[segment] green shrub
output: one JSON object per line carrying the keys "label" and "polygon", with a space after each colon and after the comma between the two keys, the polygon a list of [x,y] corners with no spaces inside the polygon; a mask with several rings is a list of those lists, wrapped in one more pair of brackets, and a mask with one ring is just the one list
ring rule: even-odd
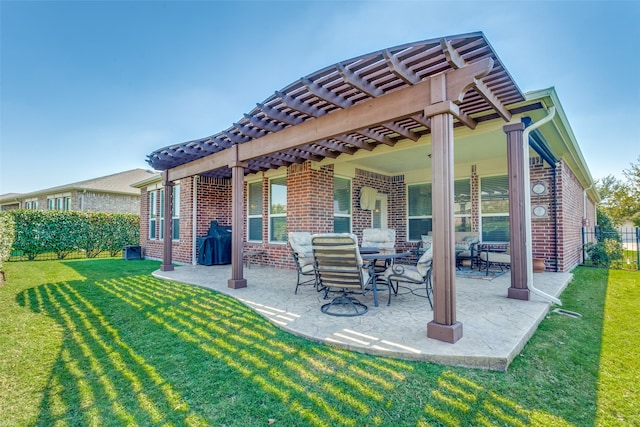
{"label": "green shrub", "polygon": [[9,259],[11,253],[11,249],[14,241],[15,235],[15,224],[12,216],[5,212],[0,212],[0,272],[3,271],[3,263]]}
{"label": "green shrub", "polygon": [[13,251],[18,251],[25,255],[29,260],[33,260],[37,255],[51,250],[49,247],[49,232],[51,211],[25,210],[13,210],[8,212],[14,216],[15,226],[15,238],[13,246]]}
{"label": "green shrub", "polygon": [[623,250],[621,242],[616,238],[608,238],[604,237],[596,243],[588,243],[585,247],[587,253],[592,264],[603,267],[608,267],[612,262],[620,260],[623,258]]}
{"label": "green shrub", "polygon": [[83,251],[88,258],[93,258],[104,251],[108,251],[113,257],[127,245],[135,245],[139,243],[139,216],[134,214],[125,214],[71,211],[12,210],[7,212],[12,216],[15,223],[15,239],[11,252],[23,254],[30,260],[35,259],[38,254],[54,252],[58,259],[64,259],[70,252]]}

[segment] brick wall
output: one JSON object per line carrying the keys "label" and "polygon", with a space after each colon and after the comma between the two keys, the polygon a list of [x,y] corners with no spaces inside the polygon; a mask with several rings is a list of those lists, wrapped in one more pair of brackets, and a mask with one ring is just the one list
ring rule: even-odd
{"label": "brick wall", "polygon": [[[532,253],[534,258],[541,258],[545,260],[545,267],[547,271],[555,271],[557,266],[556,261],[556,247],[555,240],[556,228],[555,223],[556,217],[555,206],[553,202],[553,180],[554,170],[546,164],[538,157],[530,159],[530,181],[532,186],[536,184],[541,184],[545,186],[546,191],[538,195],[531,191],[531,206],[532,212],[531,216],[532,228]],[[533,215],[533,210],[537,207],[543,207],[546,211],[546,215],[540,216]]]}
{"label": "brick wall", "polygon": [[583,190],[576,177],[564,162],[559,162],[556,171],[558,183],[558,232],[559,254],[559,267],[560,271],[568,271],[578,265],[581,259],[582,253],[582,240],[581,231],[584,209]]}
{"label": "brick wall", "polygon": [[[561,162],[555,170],[559,200],[554,205],[553,198],[554,170],[538,158],[530,160],[531,183],[544,183],[547,191],[540,195],[532,195],[532,208],[543,205],[548,213],[542,217],[532,216],[533,257],[544,258],[547,271],[568,271],[579,263],[581,255],[581,229],[583,210],[583,196],[582,189],[574,174]],[[332,165],[317,168],[308,162],[287,167],[287,231],[309,231],[313,233],[333,232],[333,187],[334,169]],[[407,243],[406,185],[403,176],[387,176],[364,170],[356,169],[352,182],[352,231],[360,237],[364,228],[371,228],[371,212],[360,209],[359,198],[361,187],[369,186],[386,195],[389,207],[388,226],[396,230],[397,246],[405,250],[413,247],[416,243]],[[231,182],[227,179],[200,177],[197,186],[197,237],[206,236],[211,220],[217,220],[220,225],[231,226]],[[263,197],[263,219],[262,242],[246,242],[246,220],[242,231],[245,249],[264,251],[264,256],[256,261],[266,265],[283,268],[295,268],[288,245],[280,243],[269,243],[269,208],[268,204],[269,178],[262,177]],[[192,216],[193,178],[187,178],[180,183],[180,241],[173,241],[173,258],[175,262],[192,263]],[[163,242],[159,240],[148,240],[148,192],[143,188],[140,202],[141,224],[141,244],[144,248],[144,257],[162,259]],[[473,165],[471,171],[472,207],[472,226],[474,231],[479,230],[479,178]],[[587,209],[591,223],[595,223],[595,208],[590,200]],[[558,237],[558,249],[554,244],[556,232]],[[246,214],[247,193],[245,184],[245,210]],[[558,263],[554,262],[558,251]],[[556,214],[558,226],[556,231]]]}
{"label": "brick wall", "polygon": [[[72,196],[72,209],[97,212],[124,213],[131,213],[138,214],[140,211],[140,196],[119,195],[106,193],[97,193],[91,192],[81,193],[75,192]],[[39,206],[46,206],[46,199],[43,205],[39,200]],[[82,208],[82,200],[84,197],[84,208]],[[74,204],[77,207],[73,208]]]}
{"label": "brick wall", "polygon": [[[368,210],[364,210],[360,208],[360,192],[363,187],[370,187],[376,189],[378,193],[386,194],[389,206],[393,207],[397,206],[392,201],[395,195],[392,191],[392,181],[391,177],[368,171],[356,169],[355,176],[352,181],[352,232],[361,237],[363,229],[372,227],[372,212]],[[391,209],[389,209],[388,228],[397,228],[397,217],[391,214]]]}

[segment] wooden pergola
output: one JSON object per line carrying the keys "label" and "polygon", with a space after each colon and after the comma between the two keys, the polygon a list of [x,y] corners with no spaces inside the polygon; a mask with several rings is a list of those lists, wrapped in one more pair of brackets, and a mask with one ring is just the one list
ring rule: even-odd
{"label": "wooden pergola", "polygon": [[[212,136],[163,148],[152,153],[148,161],[151,166],[162,171],[165,190],[165,218],[171,217],[173,199],[171,188],[177,180],[196,175],[232,178],[232,230],[244,229],[243,192],[243,175],[309,161],[319,161],[362,150],[371,150],[380,144],[393,146],[399,139],[416,141],[423,135],[431,133],[431,147],[433,202],[434,288],[434,320],[427,325],[427,336],[453,344],[462,337],[462,325],[456,318],[454,212],[454,128],[462,125],[474,130],[478,122],[500,118],[509,123],[514,112],[507,106],[523,101],[524,97],[481,32],[413,43],[383,50],[342,62],[318,71],[277,92],[228,129]],[[524,125],[518,122],[503,127],[507,136],[512,267],[510,298],[529,299],[527,268],[530,261],[526,256],[525,210],[524,206],[527,142],[523,140]],[[243,274],[243,232],[234,232],[232,239],[232,276],[228,282],[229,287],[238,288],[248,286]],[[162,270],[172,270],[172,239],[165,239]],[[164,221],[164,236],[171,236],[172,221]]]}

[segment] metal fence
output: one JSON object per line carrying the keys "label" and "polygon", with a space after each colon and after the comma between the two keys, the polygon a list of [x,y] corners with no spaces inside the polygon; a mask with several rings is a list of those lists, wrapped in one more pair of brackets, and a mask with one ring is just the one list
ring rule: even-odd
{"label": "metal fence", "polygon": [[122,250],[111,254],[110,251],[102,251],[95,254],[89,254],[85,251],[74,251],[66,253],[47,252],[29,256],[21,251],[12,251],[8,260],[9,262],[24,261],[62,260],[65,260],[87,258],[106,258],[122,256]]}
{"label": "metal fence", "polygon": [[597,227],[591,228],[582,227],[583,259],[583,265],[598,266],[619,269],[640,270],[640,228],[622,228],[612,231],[604,231]]}

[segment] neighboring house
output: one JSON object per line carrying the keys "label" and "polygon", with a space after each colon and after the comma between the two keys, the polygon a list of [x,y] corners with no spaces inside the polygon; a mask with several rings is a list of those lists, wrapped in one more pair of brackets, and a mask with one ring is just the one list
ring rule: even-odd
{"label": "neighboring house", "polygon": [[135,169],[97,178],[22,194],[18,193],[11,193],[0,196],[0,210],[17,209],[48,210],[66,210],[138,214],[140,210],[140,192],[130,185],[144,179],[158,174],[151,171],[142,169]]}
{"label": "neighboring house", "polygon": [[161,269],[172,270],[172,262],[193,263],[196,259],[196,238],[206,234],[211,219],[233,228],[233,249],[230,287],[246,287],[242,266],[242,250],[250,249],[263,251],[262,263],[279,267],[294,267],[286,241],[289,231],[352,232],[361,238],[364,227],[395,228],[398,249],[414,248],[425,234],[434,234],[434,321],[429,324],[427,335],[453,343],[463,335],[455,316],[455,298],[441,297],[455,293],[454,231],[477,232],[481,240],[511,243],[511,298],[529,299],[531,257],[544,258],[547,271],[569,271],[581,261],[581,225],[587,221],[595,224],[595,204],[599,201],[591,176],[554,88],[522,93],[481,32],[406,44],[353,58],[319,70],[276,92],[229,128],[211,136],[158,149],[149,155],[149,165],[162,172],[162,179],[135,184],[141,189],[141,242],[146,257],[163,259]]}

